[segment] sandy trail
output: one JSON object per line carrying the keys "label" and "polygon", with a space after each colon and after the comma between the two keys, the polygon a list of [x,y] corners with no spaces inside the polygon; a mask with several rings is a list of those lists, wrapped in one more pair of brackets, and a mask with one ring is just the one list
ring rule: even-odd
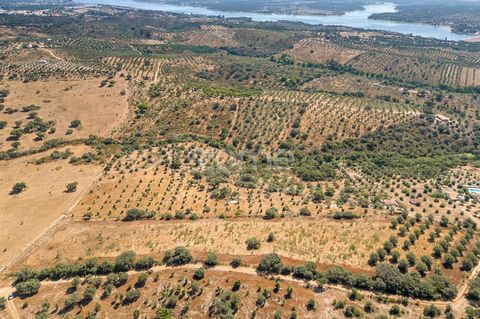
{"label": "sandy trail", "polygon": [[54,54],[52,51],[46,48],[40,48],[50,54],[52,57],[60,61],[63,61],[63,59]]}

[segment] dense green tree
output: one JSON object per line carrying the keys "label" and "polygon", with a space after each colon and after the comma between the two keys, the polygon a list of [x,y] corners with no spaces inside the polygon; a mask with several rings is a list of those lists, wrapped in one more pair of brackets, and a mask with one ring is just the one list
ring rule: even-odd
{"label": "dense green tree", "polygon": [[135,285],[137,287],[144,287],[148,279],[148,274],[146,273],[141,273],[138,277],[137,281]]}
{"label": "dense green tree", "polygon": [[435,305],[431,305],[424,308],[423,315],[430,318],[434,318],[441,315],[441,310],[434,306]]}
{"label": "dense green tree", "polygon": [[67,184],[66,188],[66,192],[69,193],[77,192],[76,191],[78,186],[78,183],[77,182],[74,182]]}
{"label": "dense green tree", "polygon": [[194,279],[196,280],[200,280],[204,278],[205,274],[205,270],[202,266],[201,268],[198,268],[195,272],[193,276]]}
{"label": "dense green tree", "polygon": [[218,263],[218,256],[213,252],[208,252],[207,256],[204,262],[205,267],[213,267],[217,265]]}
{"label": "dense green tree", "polygon": [[125,251],[116,258],[114,267],[117,272],[121,272],[130,270],[130,269],[134,268],[135,264],[136,254],[134,251]]}
{"label": "dense green tree", "polygon": [[190,263],[193,259],[193,258],[189,250],[184,247],[180,246],[176,247],[174,251],[167,251],[163,259],[163,262],[168,266],[175,266],[184,265]]}
{"label": "dense green tree", "polygon": [[230,264],[232,267],[233,268],[237,268],[241,266],[241,259],[237,257],[233,257],[230,263]]}
{"label": "dense green tree", "polygon": [[267,220],[276,218],[277,214],[277,209],[274,207],[270,207],[272,208],[267,209],[265,213],[264,218],[267,219]]}
{"label": "dense green tree", "polygon": [[11,191],[10,193],[11,195],[15,195],[20,193],[24,191],[27,187],[26,183],[22,182],[18,182],[13,186]]}
{"label": "dense green tree", "polygon": [[19,296],[24,297],[28,297],[36,294],[39,290],[41,285],[39,280],[33,278],[19,283],[15,285],[16,292]]}
{"label": "dense green tree", "polygon": [[259,249],[261,244],[259,240],[257,238],[253,237],[252,238],[248,238],[245,243],[246,243],[247,246],[247,250],[257,250]]}
{"label": "dense green tree", "polygon": [[278,274],[283,265],[279,256],[275,253],[274,253],[263,255],[260,262],[257,268],[258,271],[262,272],[273,273]]}

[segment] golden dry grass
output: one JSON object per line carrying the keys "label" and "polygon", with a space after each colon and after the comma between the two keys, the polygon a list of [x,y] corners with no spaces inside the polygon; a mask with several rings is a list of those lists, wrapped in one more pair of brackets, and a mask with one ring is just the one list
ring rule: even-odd
{"label": "golden dry grass", "polygon": [[[95,257],[113,257],[126,250],[133,250],[140,254],[153,254],[162,252],[180,245],[184,245],[195,251],[213,251],[225,255],[257,255],[274,251],[283,256],[304,260],[310,260],[325,264],[341,264],[368,269],[367,260],[371,249],[386,240],[390,234],[384,222],[340,222],[329,219],[310,220],[297,218],[271,221],[264,221],[260,219],[244,219],[224,220],[214,219],[193,221],[183,221],[108,222],[66,222],[46,244],[35,252],[25,261],[25,265],[38,266],[52,263],[56,261],[72,261],[78,258]],[[245,242],[247,238],[255,237],[261,240],[260,250],[248,251]],[[271,231],[276,239],[270,243],[265,240]]]}
{"label": "golden dry grass", "polygon": [[[76,200],[91,184],[95,178],[102,170],[101,166],[89,165],[81,165],[75,166],[68,163],[68,159],[55,161],[40,165],[29,163],[33,160],[41,158],[46,154],[39,154],[30,156],[14,160],[0,162],[0,225],[0,236],[1,240],[0,247],[0,265],[3,265],[26,245],[33,240],[56,219],[68,210],[70,206],[74,204]],[[25,182],[28,189],[17,195],[9,195],[13,185],[18,182]],[[84,146],[70,147],[75,156],[79,156],[90,149]],[[78,190],[74,193],[65,193],[67,183],[78,182]]]}
{"label": "golden dry grass", "polygon": [[[128,94],[127,81],[116,77],[116,83],[112,88],[100,87],[100,79],[95,78],[86,80],[70,80],[64,81],[60,80],[40,81],[25,83],[17,81],[6,81],[2,83],[1,87],[9,90],[9,94],[5,100],[5,107],[20,109],[24,106],[34,104],[41,107],[36,113],[45,121],[51,120],[55,121],[56,132],[52,134],[47,134],[45,140],[54,138],[75,139],[88,137],[89,135],[108,136],[116,126],[125,119],[128,109]],[[15,125],[15,121],[21,120],[26,125],[28,113],[20,112],[9,114],[2,112],[0,116],[0,120],[8,122],[7,127],[0,131],[0,150],[7,150],[12,142],[6,140]],[[20,149],[38,146],[43,142],[35,142],[36,134],[23,135],[20,141],[21,145]],[[82,123],[80,129],[73,129],[72,135],[65,135],[73,119],[79,119]],[[125,89],[125,96],[119,93]]]}

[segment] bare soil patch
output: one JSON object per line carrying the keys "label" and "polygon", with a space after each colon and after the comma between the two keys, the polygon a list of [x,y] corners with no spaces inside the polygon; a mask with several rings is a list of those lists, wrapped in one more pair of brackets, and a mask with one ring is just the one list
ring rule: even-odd
{"label": "bare soil patch", "polygon": [[309,39],[304,39],[294,44],[294,48],[286,51],[286,53],[297,59],[304,61],[308,61],[320,63],[324,63],[333,60],[342,64],[346,63],[356,56],[362,53],[362,51],[353,49],[343,48],[335,44],[329,42],[325,39],[321,38],[307,38]]}

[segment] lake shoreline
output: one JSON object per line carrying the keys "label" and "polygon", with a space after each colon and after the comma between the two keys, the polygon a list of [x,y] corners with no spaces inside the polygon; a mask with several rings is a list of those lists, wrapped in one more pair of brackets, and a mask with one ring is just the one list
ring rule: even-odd
{"label": "lake shoreline", "polygon": [[284,21],[301,22],[309,25],[340,26],[348,27],[357,29],[376,30],[430,38],[435,38],[440,40],[459,41],[465,41],[474,35],[459,34],[452,32],[451,28],[447,26],[436,26],[418,23],[411,23],[383,20],[368,19],[373,14],[380,13],[395,12],[396,8],[396,3],[388,2],[372,5],[366,5],[363,10],[350,11],[340,15],[303,15],[281,14],[266,14],[249,12],[233,11],[223,11],[213,10],[201,7],[184,6],[161,3],[148,2],[136,0],[73,0],[74,3],[81,4],[91,4],[106,5],[139,9],[168,12],[183,14],[229,18],[249,18],[253,21],[264,22],[273,22]]}
{"label": "lake shoreline", "polygon": [[473,43],[480,42],[480,35],[476,35],[472,36],[472,37],[465,40],[467,42],[471,42]]}

